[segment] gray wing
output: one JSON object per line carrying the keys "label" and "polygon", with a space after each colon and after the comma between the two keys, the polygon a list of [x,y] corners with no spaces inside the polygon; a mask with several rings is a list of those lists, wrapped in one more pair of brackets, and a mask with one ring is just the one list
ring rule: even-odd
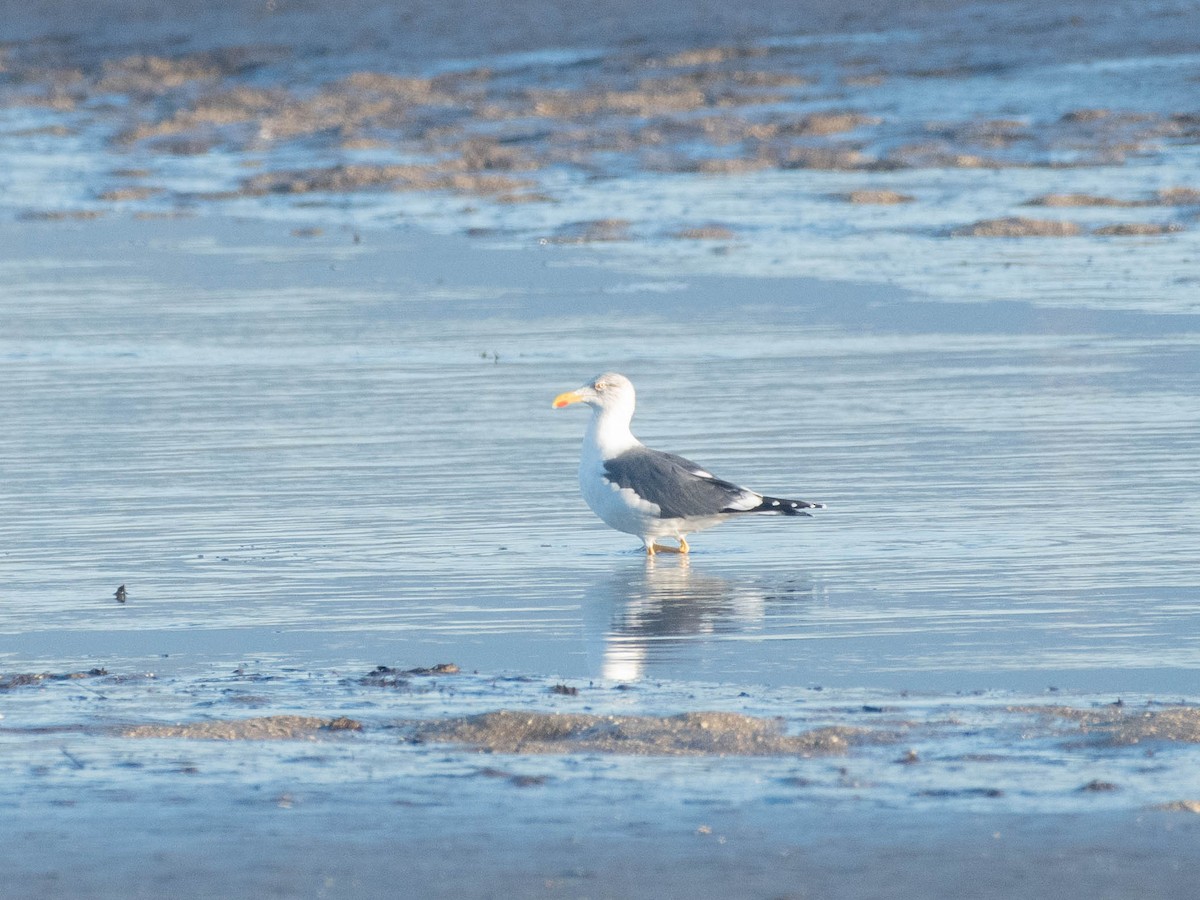
{"label": "gray wing", "polygon": [[637,447],[603,463],[607,480],[624,489],[631,489],[641,498],[658,506],[662,518],[696,517],[743,511],[761,501],[758,495],[734,484],[714,477],[698,465],[682,457],[644,447]]}

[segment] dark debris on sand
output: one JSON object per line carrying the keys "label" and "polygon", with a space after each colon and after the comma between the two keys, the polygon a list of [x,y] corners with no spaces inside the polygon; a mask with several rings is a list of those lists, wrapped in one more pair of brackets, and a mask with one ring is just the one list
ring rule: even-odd
{"label": "dark debris on sand", "polygon": [[461,670],[459,666],[453,663],[440,663],[430,667],[420,667],[407,669],[378,665],[375,669],[358,679],[359,683],[366,686],[383,687],[404,687],[409,685],[411,678],[419,678],[443,675],[452,675],[459,674]]}
{"label": "dark debris on sand", "polygon": [[23,673],[7,675],[0,675],[0,692],[28,686],[38,685],[47,682],[67,681],[106,676],[110,673],[104,668],[94,668],[87,671],[64,673]]}

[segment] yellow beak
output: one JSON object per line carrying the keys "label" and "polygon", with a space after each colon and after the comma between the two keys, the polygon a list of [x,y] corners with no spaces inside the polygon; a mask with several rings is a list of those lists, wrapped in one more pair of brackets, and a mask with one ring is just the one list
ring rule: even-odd
{"label": "yellow beak", "polygon": [[553,400],[552,407],[556,409],[562,408],[577,402],[582,402],[585,398],[577,389],[560,394]]}

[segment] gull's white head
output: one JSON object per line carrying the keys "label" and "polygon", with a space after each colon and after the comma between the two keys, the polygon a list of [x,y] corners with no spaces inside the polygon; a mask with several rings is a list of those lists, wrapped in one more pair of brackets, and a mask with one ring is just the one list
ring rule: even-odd
{"label": "gull's white head", "polygon": [[635,392],[633,384],[625,376],[615,373],[609,372],[596,376],[593,380],[578,388],[558,395],[554,400],[552,406],[557,409],[576,403],[584,403],[598,411],[614,412],[618,411],[627,412],[631,418],[635,402]]}

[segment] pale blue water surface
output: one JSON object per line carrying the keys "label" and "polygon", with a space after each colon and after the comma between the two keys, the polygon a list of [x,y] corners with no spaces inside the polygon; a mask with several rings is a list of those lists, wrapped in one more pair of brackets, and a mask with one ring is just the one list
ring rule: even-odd
{"label": "pale blue water surface", "polygon": [[[754,683],[960,690],[974,688],[1195,691],[1197,644],[1197,346],[1192,317],[1127,311],[1044,310],[1033,304],[931,302],[891,287],[842,287],[811,280],[629,275],[611,267],[561,267],[592,252],[549,247],[518,253],[410,234],[262,240],[278,226],[199,222],[64,226],[56,223],[7,226],[13,252],[0,267],[6,305],[4,447],[5,668],[61,667],[73,659],[161,668],[265,657],[321,663],[452,660],[470,669],[534,671],[576,677],[664,677]],[[820,499],[830,507],[812,519],[740,521],[696,537],[692,559],[642,559],[635,540],[607,530],[583,507],[573,475],[586,412],[549,410],[549,397],[607,367],[626,371],[642,391],[636,430],[649,443],[683,453],[762,491]],[[111,601],[117,584],[127,583],[129,603]]]}

